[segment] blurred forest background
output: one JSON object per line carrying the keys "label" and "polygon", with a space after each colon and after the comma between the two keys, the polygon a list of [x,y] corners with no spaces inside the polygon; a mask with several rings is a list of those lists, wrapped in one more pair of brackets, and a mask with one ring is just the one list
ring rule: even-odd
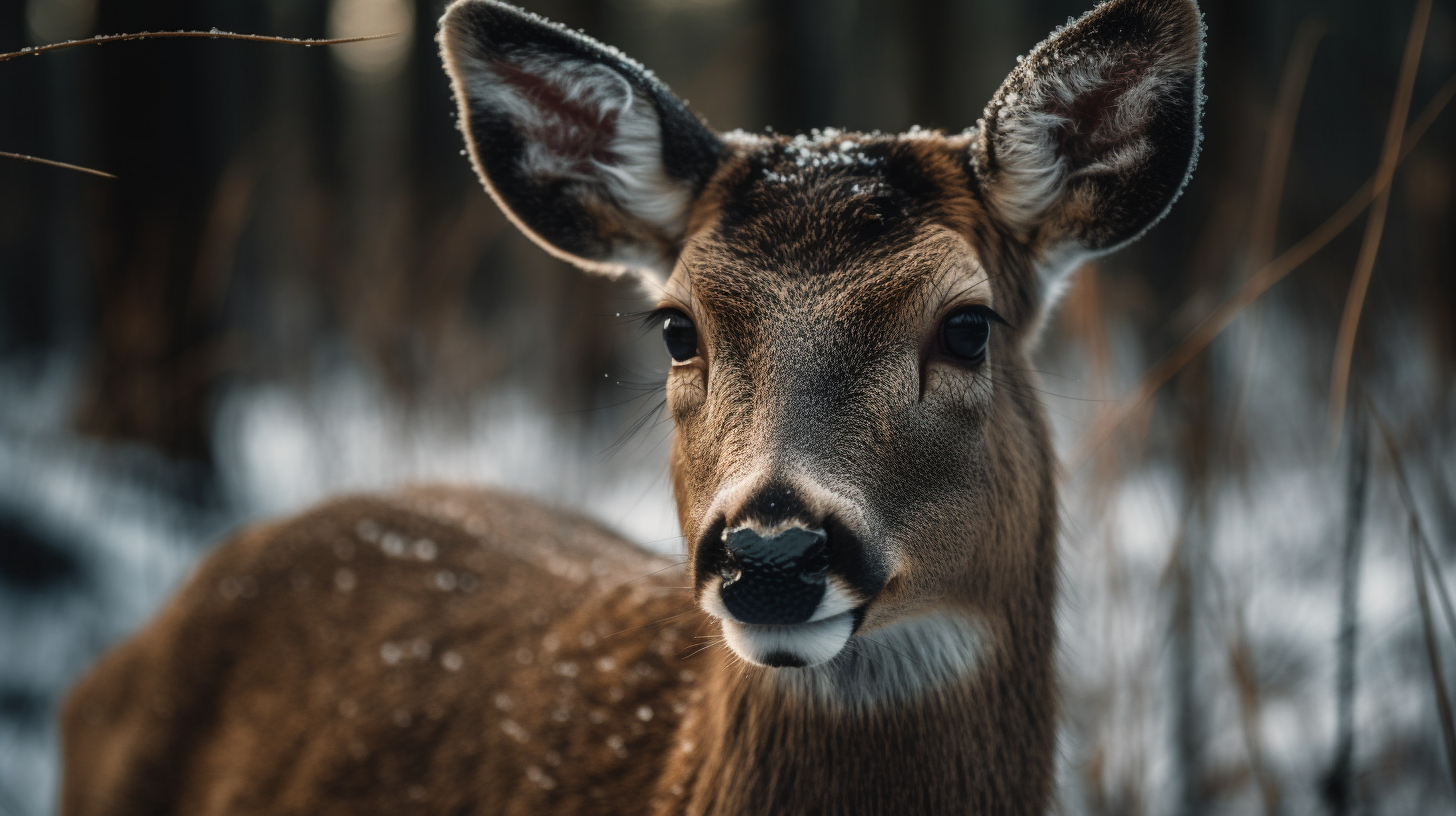
{"label": "blurred forest background", "polygon": [[[54,713],[63,691],[106,646],[141,625],[217,538],[249,520],[294,510],[331,493],[430,478],[499,483],[587,510],[656,550],[679,548],[665,477],[666,429],[656,411],[666,354],[625,315],[648,306],[631,287],[577,274],[522,239],[488,200],[467,165],[433,38],[440,0],[0,0],[0,52],[99,33],[208,28],[308,38],[398,32],[394,39],[325,49],[211,40],[158,40],[73,49],[0,63],[0,148],[114,172],[115,180],[0,159],[0,815],[41,816],[54,811],[58,769]],[[1135,246],[1084,269],[1056,316],[1037,362],[1066,468],[1062,811],[1091,814],[1431,814],[1456,809],[1448,695],[1456,690],[1456,622],[1447,588],[1456,566],[1456,296],[1452,212],[1456,15],[1451,0],[1203,0],[1208,29],[1206,146],[1191,187],[1166,220]],[[859,130],[969,127],[1017,58],[1091,0],[524,0],[527,7],[618,46],[650,67],[717,128],[789,132],[830,125]]]}

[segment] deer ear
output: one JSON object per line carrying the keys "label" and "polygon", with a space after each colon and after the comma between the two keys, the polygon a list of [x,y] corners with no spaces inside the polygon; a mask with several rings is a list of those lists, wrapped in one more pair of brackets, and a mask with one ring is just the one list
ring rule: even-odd
{"label": "deer ear", "polygon": [[615,275],[630,271],[665,280],[680,250],[690,206],[717,165],[723,143],[649,72],[616,50],[522,10],[490,0],[460,0],[449,7],[442,20],[441,49],[460,110],[461,125],[475,169],[493,198],[525,233],[550,252],[588,270]]}
{"label": "deer ear", "polygon": [[988,206],[999,220],[1043,257],[1049,288],[1055,289],[1060,277],[1089,254],[1110,251],[1133,240],[1165,214],[1190,178],[1201,140],[1203,25],[1193,0],[1109,0],[1053,34],[1021,61],[992,99],[972,141],[972,165]]}

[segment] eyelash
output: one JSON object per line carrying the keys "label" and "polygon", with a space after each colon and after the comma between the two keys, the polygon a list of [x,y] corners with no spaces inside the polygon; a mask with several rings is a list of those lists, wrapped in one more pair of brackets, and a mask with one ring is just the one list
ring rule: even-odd
{"label": "eyelash", "polygon": [[982,304],[971,304],[956,307],[944,311],[939,321],[938,325],[942,324],[952,315],[962,310],[971,309],[982,313],[988,318],[991,323],[1000,325],[1009,328],[1013,328],[1010,323],[992,308]]}
{"label": "eyelash", "polygon": [[691,318],[681,309],[669,306],[663,306],[643,312],[633,313],[625,316],[633,319],[638,325],[640,330],[645,333],[661,329],[663,322],[668,316],[676,314]]}

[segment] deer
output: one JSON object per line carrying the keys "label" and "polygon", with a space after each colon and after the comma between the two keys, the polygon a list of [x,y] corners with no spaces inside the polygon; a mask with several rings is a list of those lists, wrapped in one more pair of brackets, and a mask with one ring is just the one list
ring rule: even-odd
{"label": "deer", "polygon": [[250,526],[215,549],[149,625],[106,655],[76,686],[64,706],[62,814],[438,813],[459,814],[1043,814],[1055,804],[1058,467],[1029,355],[1075,268],[1136,239],[1167,213],[1190,179],[1201,143],[1203,24],[1194,0],[1107,0],[1055,32],[1017,63],[975,124],[962,132],[756,134],[713,131],[645,68],[614,49],[500,1],[457,0],[443,14],[439,40],[473,169],[507,217],[545,250],[593,274],[629,277],[657,302],[650,314],[671,359],[664,390],[674,429],[669,474],[687,558],[654,554],[574,513],[492,489],[430,484],[337,499],[293,518]]}

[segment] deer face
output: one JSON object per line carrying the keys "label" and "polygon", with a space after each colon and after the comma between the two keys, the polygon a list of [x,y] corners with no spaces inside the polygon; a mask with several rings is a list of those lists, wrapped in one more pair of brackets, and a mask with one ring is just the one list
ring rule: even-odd
{"label": "deer face", "polygon": [[1077,262],[1131,241],[1169,208],[1189,174],[1198,142],[1201,28],[1196,7],[1186,0],[1112,0],[1037,47],[1006,80],[978,126],[958,135],[867,136],[829,131],[793,138],[712,133],[644,69],[609,49],[513,8],[484,0],[461,0],[446,13],[442,40],[476,169],[503,209],[542,246],[592,271],[638,275],[655,297],[671,365],[665,389],[674,423],[673,479],[696,601],[721,621],[728,646],[749,662],[776,667],[820,664],[837,659],[854,637],[934,618],[996,629],[1008,609],[1053,601],[1046,547],[1056,529],[1051,454],[1026,362],[1043,315]]}
{"label": "deer face", "polygon": [[970,191],[963,159],[965,148],[938,138],[864,137],[832,132],[801,140],[734,139],[728,147],[732,169],[713,181],[708,195],[721,202],[688,242],[662,293],[663,323],[670,335],[691,324],[697,342],[677,348],[667,382],[668,407],[676,423],[675,487],[700,604],[722,620],[727,641],[742,657],[771,666],[818,663],[839,654],[852,632],[897,620],[958,595],[966,570],[997,571],[987,560],[997,513],[986,486],[996,469],[987,446],[993,415],[1015,410],[997,395],[998,370],[1023,367],[1009,314],[1020,319],[1009,290],[999,290],[992,276],[1024,260],[1008,256]]}

